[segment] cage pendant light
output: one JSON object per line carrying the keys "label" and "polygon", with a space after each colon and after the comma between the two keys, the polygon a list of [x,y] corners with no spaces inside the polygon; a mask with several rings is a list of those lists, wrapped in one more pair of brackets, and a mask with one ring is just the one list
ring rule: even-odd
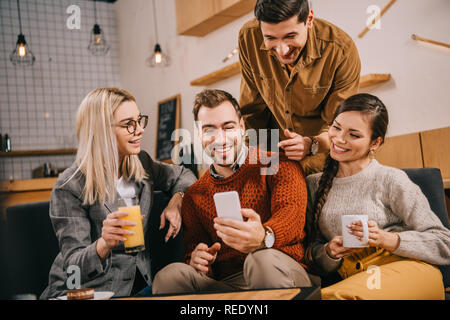
{"label": "cage pendant light", "polygon": [[94,0],[94,13],[95,23],[91,33],[90,42],[88,48],[92,55],[96,56],[100,56],[105,55],[107,54],[109,50],[109,46],[106,41],[105,36],[100,26],[97,22],[97,20],[96,1]]}
{"label": "cage pendant light", "polygon": [[168,56],[163,52],[161,46],[158,41],[157,22],[156,17],[155,0],[153,0],[153,15],[155,36],[156,42],[152,55],[148,58],[146,60],[146,65],[150,67],[164,67],[169,65],[170,64],[170,60]]}
{"label": "cage pendant light", "polygon": [[19,0],[17,0],[19,23],[20,32],[18,38],[15,49],[10,55],[10,60],[14,66],[32,66],[35,61],[35,57],[32,52],[28,45],[22,32],[22,28],[20,8]]}

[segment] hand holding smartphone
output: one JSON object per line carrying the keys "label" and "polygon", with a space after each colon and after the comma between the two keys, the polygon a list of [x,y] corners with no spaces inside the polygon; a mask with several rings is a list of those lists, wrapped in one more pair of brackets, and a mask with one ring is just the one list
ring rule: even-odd
{"label": "hand holding smartphone", "polygon": [[241,207],[238,193],[235,191],[231,191],[227,192],[223,192],[214,194],[214,200],[217,213],[218,217],[232,219],[240,221],[244,221],[243,220],[241,212]]}

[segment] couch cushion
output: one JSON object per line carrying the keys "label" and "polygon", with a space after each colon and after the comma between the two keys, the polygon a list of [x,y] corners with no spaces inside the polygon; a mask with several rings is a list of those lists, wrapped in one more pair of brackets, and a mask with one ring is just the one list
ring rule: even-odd
{"label": "couch cushion", "polygon": [[[421,168],[417,169],[404,169],[411,180],[419,186],[429,202],[432,210],[439,218],[445,227],[449,228],[449,223],[445,199],[442,177],[440,170],[436,168]],[[444,287],[450,287],[450,266],[437,266],[440,270],[443,276]]]}
{"label": "couch cushion", "polygon": [[15,205],[7,208],[7,250],[9,273],[11,276],[11,287],[13,294],[30,293],[38,295],[44,290],[48,282],[48,277],[50,268],[59,250],[58,242],[49,217],[49,201]]}

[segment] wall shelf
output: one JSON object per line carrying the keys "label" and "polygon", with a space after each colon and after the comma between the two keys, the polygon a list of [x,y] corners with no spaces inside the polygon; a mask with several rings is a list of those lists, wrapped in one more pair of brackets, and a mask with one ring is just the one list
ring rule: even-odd
{"label": "wall shelf", "polygon": [[215,71],[192,81],[189,83],[193,86],[206,86],[214,83],[228,78],[232,76],[236,75],[240,73],[240,67],[239,62],[236,62],[232,64]]}
{"label": "wall shelf", "polygon": [[[204,76],[198,78],[190,82],[190,86],[207,86],[231,77],[240,73],[240,66],[238,61],[232,64],[210,73]],[[360,88],[363,88],[377,84],[385,82],[391,79],[391,74],[369,74],[361,76],[360,81]]]}
{"label": "wall shelf", "polygon": [[359,87],[362,88],[385,82],[391,79],[391,74],[368,74],[360,77],[360,83]]}
{"label": "wall shelf", "polygon": [[58,178],[56,177],[51,177],[49,178],[38,178],[23,180],[12,180],[0,181],[0,192],[18,192],[31,191],[48,190],[52,190],[53,187]]}
{"label": "wall shelf", "polygon": [[8,152],[0,152],[0,157],[19,157],[34,156],[38,156],[59,155],[69,155],[76,154],[77,150],[78,149],[53,149],[51,150],[20,150]]}

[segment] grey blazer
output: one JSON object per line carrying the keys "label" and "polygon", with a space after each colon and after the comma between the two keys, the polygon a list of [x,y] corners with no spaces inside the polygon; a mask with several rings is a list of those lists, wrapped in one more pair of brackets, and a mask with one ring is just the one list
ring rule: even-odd
{"label": "grey blazer", "polygon": [[[75,282],[73,269],[79,268],[82,288],[90,287],[98,291],[113,291],[116,296],[129,296],[132,289],[137,267],[148,284],[151,284],[150,254],[147,245],[145,250],[135,255],[124,254],[123,242],[114,248],[106,260],[102,262],[96,252],[96,242],[101,237],[103,221],[108,214],[117,210],[117,203],[111,203],[87,205],[82,205],[82,192],[85,182],[85,176],[79,172],[68,182],[64,183],[76,170],[76,164],[74,164],[60,175],[52,191],[50,203],[50,217],[59,243],[60,251],[54,261],[49,274],[49,283],[39,299],[47,299],[65,294],[69,289],[67,285]],[[141,152],[139,156],[150,178],[138,184],[141,211],[145,216],[143,222],[145,238],[148,239],[147,233],[149,229],[148,225],[154,190],[159,190],[171,193],[184,192],[196,179],[191,171],[181,166],[167,164],[152,160],[146,152]]]}

